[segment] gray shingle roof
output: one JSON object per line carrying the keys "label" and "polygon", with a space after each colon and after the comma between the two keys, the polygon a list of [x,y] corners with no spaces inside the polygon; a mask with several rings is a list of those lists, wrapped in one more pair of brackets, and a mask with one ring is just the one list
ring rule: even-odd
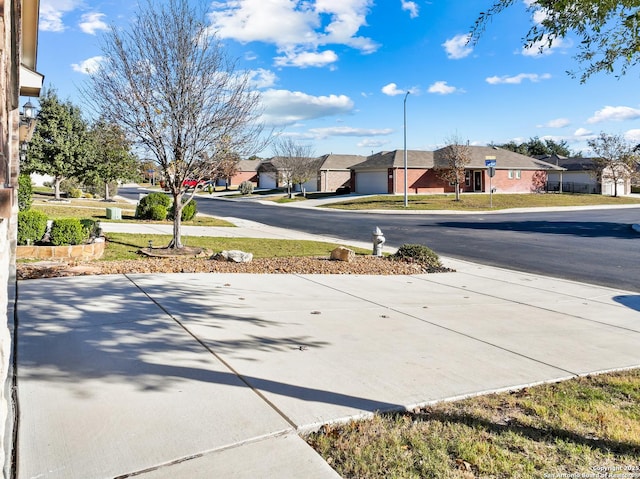
{"label": "gray shingle roof", "polygon": [[[404,150],[393,150],[395,151],[380,152],[370,156],[363,162],[353,166],[354,170],[368,169],[400,168],[404,166]],[[422,168],[429,169],[434,167],[434,153],[429,151],[415,150],[407,150],[407,166],[411,168]]]}
{"label": "gray shingle roof", "polygon": [[321,163],[320,170],[348,170],[352,166],[366,160],[366,157],[361,155],[356,155],[334,154],[331,153],[320,157]]}
{"label": "gray shingle roof", "polygon": [[[486,169],[485,162],[487,156],[492,156],[496,158],[497,169],[546,170],[562,170],[562,168],[550,163],[503,149],[485,146],[469,146],[471,158],[468,168],[473,169]],[[389,168],[402,168],[404,164],[404,150],[395,150],[393,151],[381,152],[371,155],[363,162],[352,166],[353,170],[369,170]],[[407,164],[409,168],[419,168],[430,169],[438,165],[444,165],[444,147],[434,152],[418,150],[407,150]]]}
{"label": "gray shingle roof", "polygon": [[[469,146],[471,158],[468,168],[477,169],[481,169],[486,168],[485,161],[487,156],[496,157],[496,169],[544,170],[562,170],[563,168],[541,160],[500,148],[488,146]],[[444,154],[445,147],[435,151],[436,161]]]}

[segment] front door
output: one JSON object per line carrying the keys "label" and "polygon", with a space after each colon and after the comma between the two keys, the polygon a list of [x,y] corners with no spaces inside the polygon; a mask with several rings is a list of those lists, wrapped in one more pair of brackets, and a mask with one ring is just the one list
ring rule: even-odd
{"label": "front door", "polygon": [[474,191],[482,191],[482,171],[474,171]]}

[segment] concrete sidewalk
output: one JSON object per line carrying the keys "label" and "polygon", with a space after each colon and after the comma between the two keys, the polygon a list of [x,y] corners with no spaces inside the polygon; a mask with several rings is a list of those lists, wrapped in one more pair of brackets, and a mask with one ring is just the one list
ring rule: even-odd
{"label": "concrete sidewalk", "polygon": [[171,478],[335,478],[339,477],[297,434],[331,421],[364,416],[376,410],[394,409],[598,372],[640,366],[640,296],[633,293],[449,260],[458,272],[409,276],[186,274],[94,276],[23,281],[19,283],[18,386],[20,409],[18,465],[20,478],[108,478],[112,477]]}

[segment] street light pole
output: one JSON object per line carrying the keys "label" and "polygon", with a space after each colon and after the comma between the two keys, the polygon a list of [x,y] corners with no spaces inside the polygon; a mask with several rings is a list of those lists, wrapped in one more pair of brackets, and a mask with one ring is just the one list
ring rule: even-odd
{"label": "street light pole", "polygon": [[407,138],[406,132],[407,128],[406,123],[406,106],[407,98],[410,92],[411,91],[407,91],[404,98],[404,208],[408,207],[408,176],[407,153],[407,143],[406,136]]}

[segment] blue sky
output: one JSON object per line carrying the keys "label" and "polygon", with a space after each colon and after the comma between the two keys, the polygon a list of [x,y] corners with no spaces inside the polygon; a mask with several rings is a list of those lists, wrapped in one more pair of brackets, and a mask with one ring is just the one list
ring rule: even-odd
{"label": "blue sky", "polygon": [[[362,154],[403,148],[405,92],[410,91],[406,104],[407,145],[408,149],[437,149],[454,136],[478,145],[526,140],[535,136],[567,141],[573,150],[588,153],[586,141],[602,132],[625,135],[630,141],[640,142],[640,107],[639,68],[632,69],[622,79],[600,73],[583,84],[567,75],[565,71],[581,67],[573,59],[578,41],[568,37],[544,52],[522,50],[522,38],[541,14],[526,7],[532,0],[523,1],[492,20],[477,46],[466,46],[466,37],[479,12],[489,7],[492,1],[451,2],[442,0],[217,0],[209,3],[211,25],[222,39],[229,55],[239,60],[239,66],[252,72],[257,87],[262,93],[266,120],[287,134],[312,145],[316,155],[331,153]],[[100,36],[112,25],[126,25],[130,20],[136,4],[113,0],[41,0],[38,69],[45,77],[45,87],[56,87],[60,96],[82,106],[78,88],[101,59]]]}

